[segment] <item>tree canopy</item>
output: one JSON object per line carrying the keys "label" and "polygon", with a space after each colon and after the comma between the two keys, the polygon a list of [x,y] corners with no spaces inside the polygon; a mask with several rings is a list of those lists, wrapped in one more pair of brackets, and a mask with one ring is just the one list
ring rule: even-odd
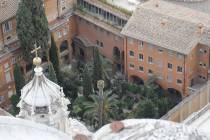
{"label": "tree canopy", "polygon": [[48,78],[52,81],[56,83],[59,81],[57,80],[55,71],[51,62],[49,62],[48,67],[49,72],[48,73]]}
{"label": "tree canopy", "polygon": [[94,50],[94,56],[93,61],[94,59],[93,74],[93,80],[95,90],[96,88],[96,84],[98,80],[102,80],[103,78],[103,74],[102,61],[100,57],[99,51],[97,47],[95,47]]}
{"label": "tree canopy", "polygon": [[30,62],[32,61],[31,51],[34,47],[33,48],[34,43],[37,43],[37,45],[42,47],[42,52],[39,54],[42,54],[42,56],[48,56],[48,45],[49,35],[48,22],[45,13],[42,0],[21,0],[19,4],[19,7],[17,13],[17,34],[20,41],[20,45],[22,49],[22,51],[24,58],[25,61]]}
{"label": "tree canopy", "polygon": [[54,38],[52,34],[51,36],[51,46],[49,52],[50,61],[51,61],[53,66],[58,80],[59,80],[60,69],[60,65],[58,56],[58,52],[56,44],[54,40]]}
{"label": "tree canopy", "polygon": [[25,80],[22,73],[21,74],[21,69],[19,65],[16,63],[14,67],[14,73],[13,71],[14,75],[14,76],[16,91],[17,95],[20,96],[21,92],[21,90],[25,84]]}

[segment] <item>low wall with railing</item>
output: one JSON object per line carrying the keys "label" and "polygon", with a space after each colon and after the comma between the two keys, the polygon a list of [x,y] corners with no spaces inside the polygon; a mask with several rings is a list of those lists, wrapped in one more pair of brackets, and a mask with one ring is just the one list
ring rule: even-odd
{"label": "low wall with railing", "polygon": [[192,94],[189,96],[185,98],[176,106],[168,112],[168,113],[161,117],[161,119],[166,120],[168,120],[176,122],[181,122],[183,121],[189,116],[193,113],[198,111],[204,107],[204,106],[208,104],[209,100],[209,82],[207,82],[207,83],[203,85]]}

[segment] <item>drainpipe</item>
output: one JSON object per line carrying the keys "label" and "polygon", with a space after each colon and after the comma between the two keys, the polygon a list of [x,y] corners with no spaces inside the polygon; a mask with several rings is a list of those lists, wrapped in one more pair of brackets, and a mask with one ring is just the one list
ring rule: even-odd
{"label": "drainpipe", "polygon": [[[5,44],[4,39],[3,28],[3,24],[0,24],[1,30],[2,42],[3,42],[2,46],[3,45]],[[3,50],[3,47],[0,47],[0,51]]]}
{"label": "drainpipe", "polygon": [[60,17],[60,13],[59,6],[59,0],[57,0],[57,7],[58,17]]}
{"label": "drainpipe", "polygon": [[128,75],[127,70],[127,38],[125,35],[124,40],[124,71],[127,78],[128,80],[128,76],[127,73]]}
{"label": "drainpipe", "polygon": [[185,58],[186,60],[186,56],[184,55],[184,90],[183,89],[185,95],[186,91],[185,90],[187,87],[185,87],[187,85],[186,82],[186,78],[185,77],[187,77],[187,75],[185,75],[186,71],[185,69],[186,69],[185,63],[186,65],[185,60],[186,62]]}

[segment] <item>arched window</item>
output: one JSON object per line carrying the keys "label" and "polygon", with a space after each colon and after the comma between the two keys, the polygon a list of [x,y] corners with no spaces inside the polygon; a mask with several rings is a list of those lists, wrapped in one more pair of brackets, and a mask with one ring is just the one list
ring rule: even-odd
{"label": "arched window", "polygon": [[115,46],[113,49],[113,54],[114,58],[119,59],[120,59],[120,52],[119,48]]}
{"label": "arched window", "polygon": [[60,52],[62,52],[68,49],[68,41],[66,39],[65,42],[64,40],[60,46]]}

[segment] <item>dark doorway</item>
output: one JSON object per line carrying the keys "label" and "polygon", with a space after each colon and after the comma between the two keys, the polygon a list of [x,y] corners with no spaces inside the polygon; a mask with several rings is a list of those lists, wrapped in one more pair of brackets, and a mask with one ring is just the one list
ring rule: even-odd
{"label": "dark doorway", "polygon": [[65,42],[64,40],[60,46],[60,52],[62,52],[68,49],[68,41],[66,39]]}
{"label": "dark doorway", "polygon": [[141,77],[135,76],[131,76],[131,82],[138,85],[143,85],[144,83],[143,79],[139,78]]}

